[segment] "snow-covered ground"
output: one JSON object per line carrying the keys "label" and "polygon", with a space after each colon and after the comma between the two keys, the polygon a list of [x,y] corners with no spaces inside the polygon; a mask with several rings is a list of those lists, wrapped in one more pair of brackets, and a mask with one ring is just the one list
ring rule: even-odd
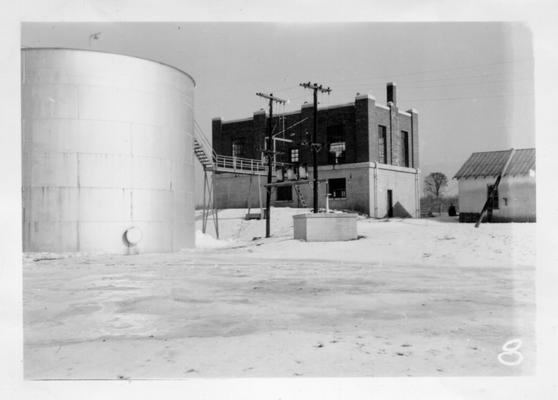
{"label": "snow-covered ground", "polygon": [[[224,210],[219,213],[220,240],[216,239],[211,221],[207,233],[196,232],[197,248],[170,254],[149,254],[136,256],[29,254],[24,256],[24,299],[25,373],[27,378],[169,378],[219,376],[408,376],[511,375],[532,373],[535,363],[534,310],[535,224],[484,224],[478,229],[448,218],[412,220],[377,220],[358,218],[359,239],[350,242],[310,243],[292,240],[292,216],[305,210],[273,208],[271,223],[272,238],[265,239],[265,221],[243,220],[246,210]],[[507,340],[521,338],[522,363],[513,367],[499,363],[498,356]],[[516,354],[507,355],[504,360],[517,360]]]}
{"label": "snow-covered ground", "polygon": [[[265,221],[247,221],[243,219],[247,210],[239,209],[220,210],[218,223],[220,236],[231,247],[239,246],[250,241],[255,242],[254,246],[250,245],[243,247],[238,253],[257,257],[297,259],[301,260],[320,259],[361,262],[442,266],[481,266],[508,267],[512,265],[535,265],[535,224],[482,224],[476,229],[473,224],[459,224],[457,218],[443,217],[424,219],[386,219],[380,220],[360,217],[358,224],[359,240],[345,242],[323,243],[308,243],[292,239],[292,216],[308,211],[304,209],[273,208],[271,222],[271,238],[264,240],[258,240],[265,237]],[[214,225],[210,219],[207,232],[211,237],[215,237]]]}

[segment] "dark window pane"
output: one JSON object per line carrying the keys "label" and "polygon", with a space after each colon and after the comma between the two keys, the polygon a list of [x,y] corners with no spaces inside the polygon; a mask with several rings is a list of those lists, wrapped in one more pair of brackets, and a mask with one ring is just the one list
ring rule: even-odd
{"label": "dark window pane", "polygon": [[244,144],[244,140],[242,139],[233,139],[232,144],[232,156],[235,157],[244,157],[244,150],[245,152]]}
{"label": "dark window pane", "polygon": [[379,125],[378,128],[378,159],[380,163],[387,164],[387,130],[385,126]]}
{"label": "dark window pane", "polygon": [[284,186],[280,187],[277,187],[277,201],[292,201],[292,187],[290,186]]}
{"label": "dark window pane", "polygon": [[401,131],[401,165],[407,167],[409,167],[409,147],[408,132],[404,131]]}
{"label": "dark window pane", "polygon": [[337,178],[333,179],[329,179],[328,182],[328,195],[332,198],[346,198],[346,179],[344,178]]}

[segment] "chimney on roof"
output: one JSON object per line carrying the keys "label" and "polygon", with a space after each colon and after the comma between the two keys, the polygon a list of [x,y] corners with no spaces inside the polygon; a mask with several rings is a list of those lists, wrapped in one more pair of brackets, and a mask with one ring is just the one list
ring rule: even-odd
{"label": "chimney on roof", "polygon": [[396,84],[392,82],[388,82],[390,83],[387,83],[387,103],[392,102],[395,106],[396,104]]}

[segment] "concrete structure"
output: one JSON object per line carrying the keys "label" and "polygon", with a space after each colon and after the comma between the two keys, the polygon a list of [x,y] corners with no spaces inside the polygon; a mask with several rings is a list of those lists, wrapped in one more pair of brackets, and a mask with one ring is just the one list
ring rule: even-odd
{"label": "concrete structure", "polygon": [[23,251],[128,253],[133,252],[166,252],[194,246],[194,178],[192,140],[194,79],[178,69],[157,62],[115,54],[69,49],[24,49],[22,53]]}
{"label": "concrete structure", "polygon": [[460,218],[460,222],[471,222],[476,221],[488,197],[488,190],[502,170],[509,158],[509,164],[500,182],[492,200],[485,220],[496,222],[514,221],[519,222],[536,222],[536,185],[535,172],[536,168],[535,149],[519,149],[513,150],[473,153],[456,174],[454,178],[458,180],[458,189]]}
{"label": "concrete structure", "polygon": [[302,214],[293,216],[293,221],[294,239],[309,241],[344,241],[357,239],[357,219],[356,215],[341,213],[322,213],[310,214]]}
{"label": "concrete structure", "polygon": [[[388,106],[377,104],[375,99],[368,95],[358,95],[352,103],[319,109],[317,138],[322,147],[318,153],[319,177],[328,181],[319,188],[319,207],[325,207],[326,193],[329,193],[329,204],[332,209],[354,210],[379,218],[391,216],[408,217],[420,217],[418,133],[418,114],[416,110],[400,111],[395,103],[396,97],[395,85],[388,84]],[[213,120],[213,146],[216,153],[232,156],[261,159],[266,129],[266,113],[258,110],[251,118],[224,122],[217,118]],[[293,141],[276,140],[277,161],[306,166],[311,165],[311,150],[309,144],[313,121],[313,110],[311,104],[304,104],[299,111],[277,115],[273,123],[277,123],[275,138]],[[216,200],[218,208],[239,208],[258,204],[257,188],[248,191],[250,177],[231,174],[215,175],[216,189]],[[301,201],[293,187],[273,189],[272,202],[274,206],[301,206]],[[303,199],[312,199],[312,189],[309,184],[303,184],[299,186]],[[312,168],[308,168],[309,180],[312,181]]]}

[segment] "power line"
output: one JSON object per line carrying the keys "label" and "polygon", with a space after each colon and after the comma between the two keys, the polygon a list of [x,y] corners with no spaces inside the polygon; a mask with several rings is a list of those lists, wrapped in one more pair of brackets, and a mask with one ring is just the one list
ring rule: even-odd
{"label": "power line", "polygon": [[529,95],[534,95],[534,92],[527,93],[518,93],[510,94],[508,93],[499,95],[481,96],[456,97],[436,98],[424,98],[406,99],[405,101],[409,102],[418,101],[450,101],[455,100],[478,99],[488,98],[509,97],[515,97]]}
{"label": "power line", "polygon": [[[356,78],[348,80],[343,79],[337,80],[333,80],[338,87],[354,86],[372,84],[378,84],[382,81],[388,79],[396,79],[401,82],[402,78],[435,72],[441,72],[467,70],[471,70],[471,72],[481,72],[473,70],[479,68],[500,65],[525,63],[533,60],[533,58],[527,58],[525,59],[512,60],[490,63],[475,64],[473,65],[447,68],[441,68],[412,72],[402,73],[380,76],[368,76],[367,81],[357,81],[362,77],[366,77],[366,75]],[[494,75],[502,76],[502,72],[496,71],[491,72],[486,72],[482,74],[475,74],[471,75],[447,77],[426,78],[413,79],[413,83],[428,82],[436,82],[449,81],[461,79],[466,79],[487,78]],[[275,89],[276,92],[284,92],[291,91],[299,86],[289,86]],[[288,100],[295,100],[305,96],[295,96]]]}
{"label": "power line", "polygon": [[423,85],[419,86],[411,85],[405,85],[404,88],[416,88],[420,89],[427,88],[450,87],[470,86],[481,85],[487,85],[509,83],[522,82],[526,82],[528,81],[533,82],[533,79],[529,78],[524,78],[520,79],[511,79],[493,80],[481,82],[452,83],[440,85]]}
{"label": "power line", "polygon": [[[411,85],[414,83],[418,83],[431,82],[435,83],[449,81],[447,85],[452,85],[451,81],[463,80],[472,79],[491,79],[491,76],[501,77],[503,75],[497,71],[493,73],[488,73],[480,75],[461,76],[447,77],[442,77],[427,79],[415,79],[408,81]],[[377,85],[382,84],[380,80],[375,81],[371,80],[372,81],[362,81],[349,83],[339,84],[335,86],[342,87],[364,85]],[[519,78],[522,79],[529,80],[533,78]],[[405,86],[410,87],[406,83]],[[472,85],[476,82],[471,82]],[[500,80],[504,82],[504,79]],[[399,79],[398,82],[402,82]],[[490,82],[489,80],[484,82]]]}
{"label": "power line", "polygon": [[[403,73],[397,73],[388,75],[380,76],[368,76],[364,75],[350,80],[346,80],[343,82],[353,82],[357,79],[360,79],[361,77],[373,80],[388,80],[405,76],[412,76],[424,74],[434,72],[440,72],[462,70],[473,69],[478,68],[498,65],[515,64],[522,63],[533,60],[533,58],[526,58],[528,59],[512,60],[500,62],[479,64],[466,66],[447,68],[442,68]],[[333,80],[334,83],[338,81]],[[335,86],[338,86],[337,82]]]}
{"label": "power line", "polygon": [[295,126],[300,124],[306,120],[307,120],[307,118],[303,118],[297,122],[285,128],[280,132],[277,133],[277,135],[283,133],[292,128]]}
{"label": "power line", "polygon": [[[466,88],[468,87],[473,88],[480,85],[485,86],[500,85],[516,83],[521,82],[529,82],[533,83],[533,80],[530,78],[524,78],[522,79],[509,79],[493,80],[481,82],[450,83],[437,85],[421,85],[405,84],[403,87],[406,89],[430,89],[441,88],[462,87]],[[369,92],[374,92],[373,87],[374,89],[378,88],[379,90],[381,84],[377,84],[369,85],[362,85],[365,89],[371,91]],[[353,89],[345,88],[340,89],[341,93],[353,91]]]}

